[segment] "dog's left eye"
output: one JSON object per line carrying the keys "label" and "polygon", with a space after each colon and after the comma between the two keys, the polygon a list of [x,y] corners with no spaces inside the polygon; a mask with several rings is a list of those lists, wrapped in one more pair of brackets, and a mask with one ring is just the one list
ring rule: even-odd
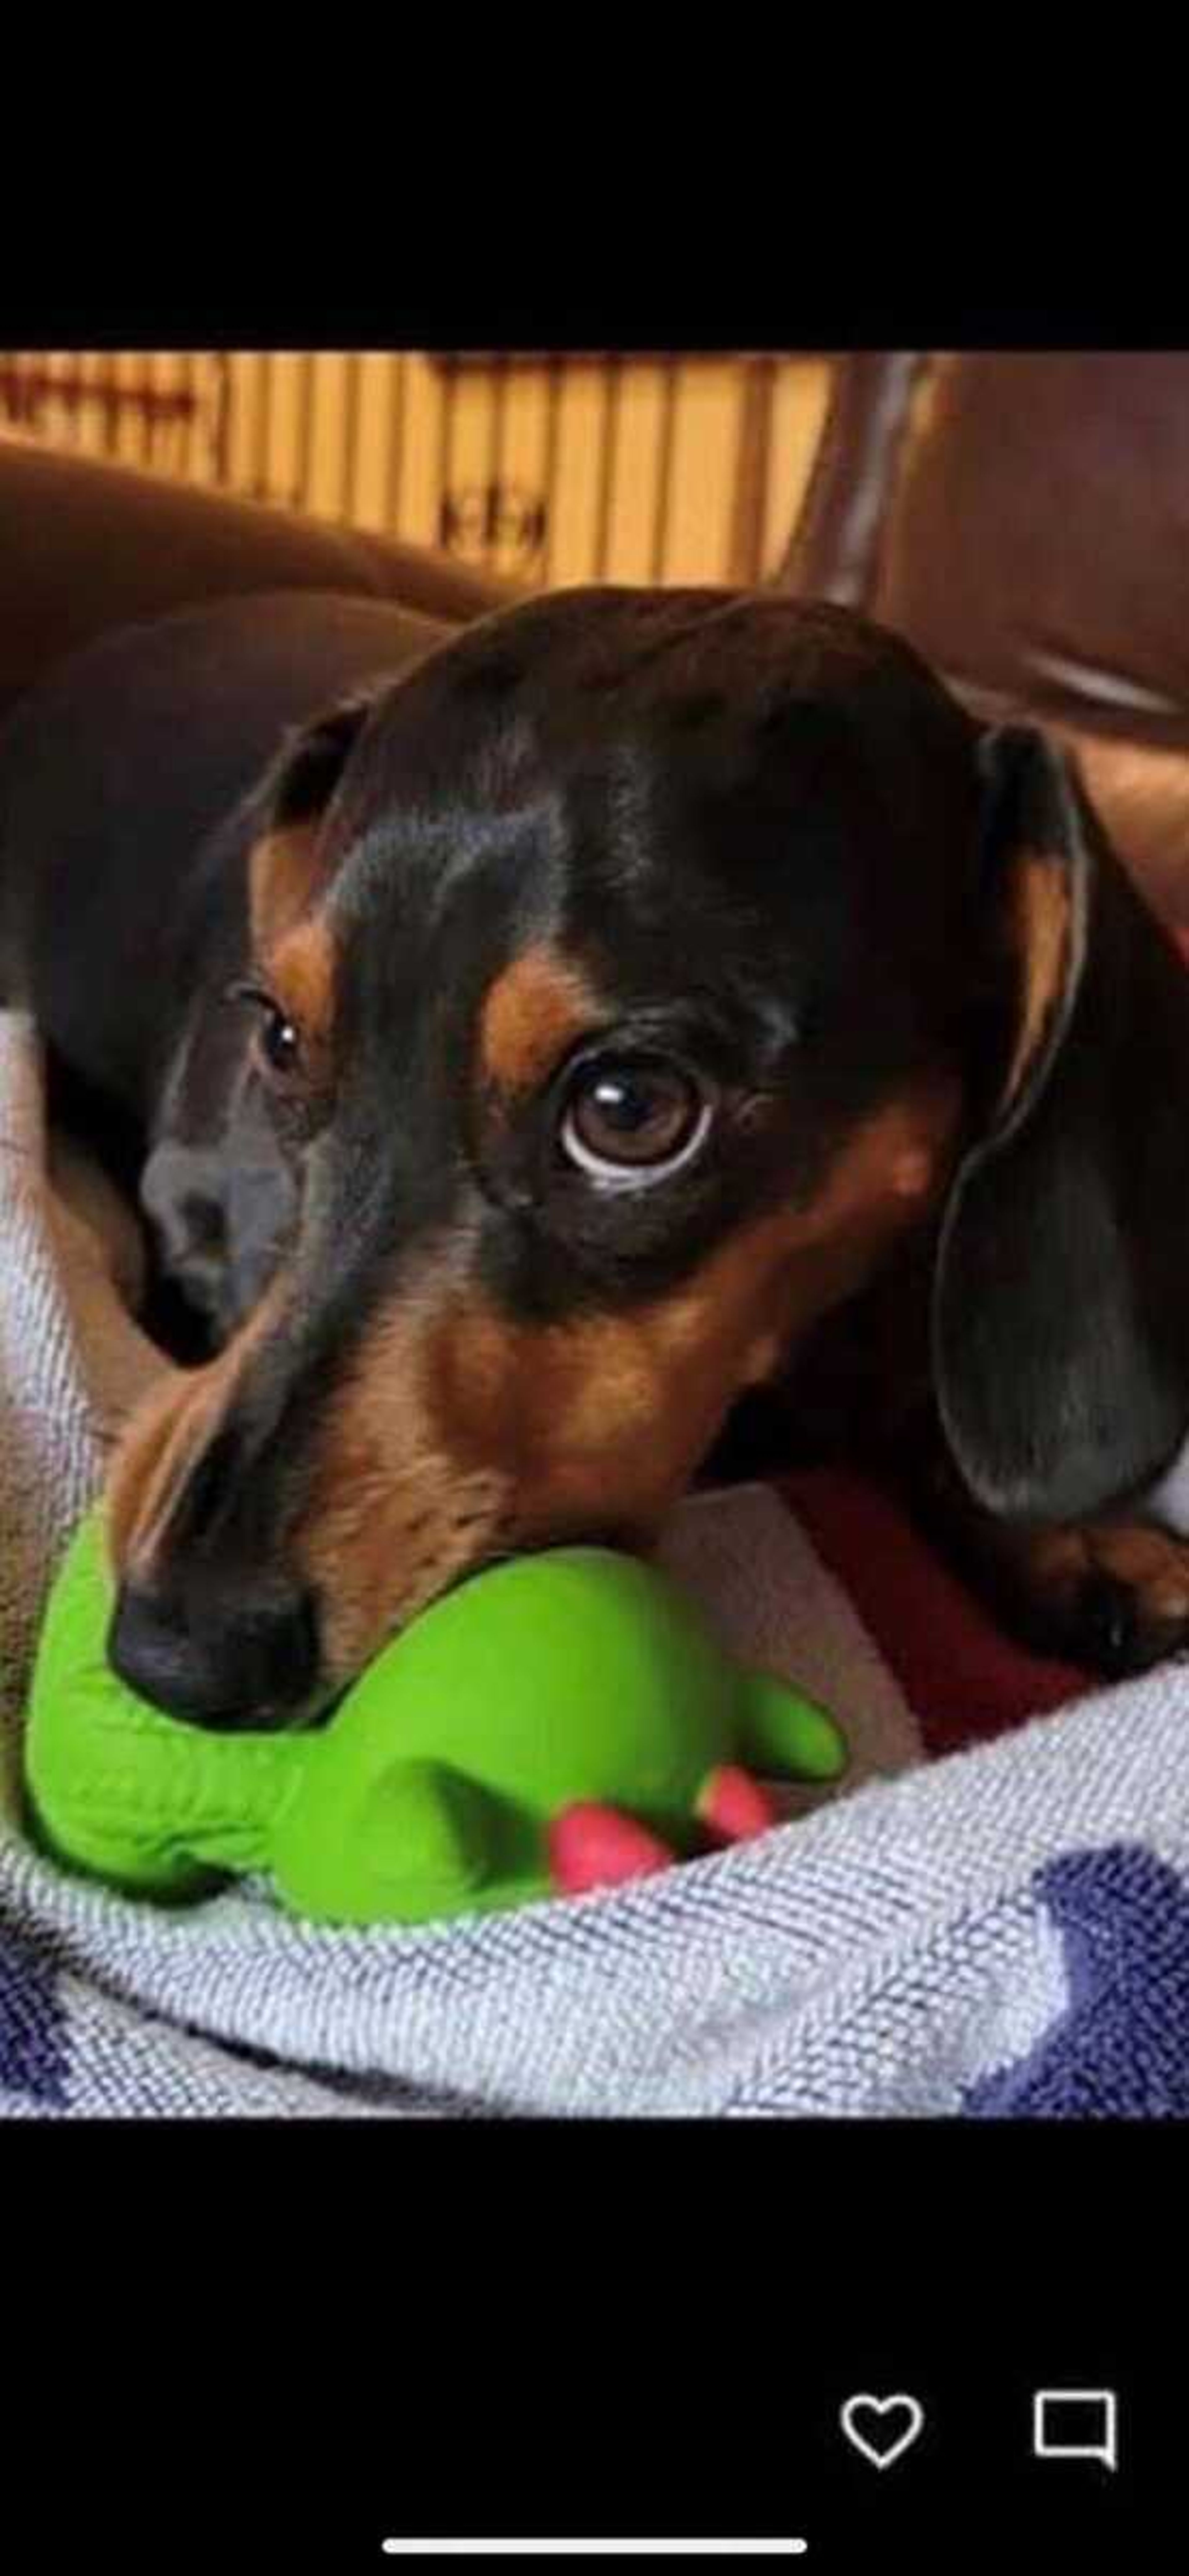
{"label": "dog's left eye", "polygon": [[607,1179],[653,1179],[670,1174],[696,1154],[709,1129],[713,1107],[702,1088],[685,1069],[658,1057],[606,1057],[583,1066],[571,1082],[561,1121],[560,1143],[569,1161],[593,1177]]}

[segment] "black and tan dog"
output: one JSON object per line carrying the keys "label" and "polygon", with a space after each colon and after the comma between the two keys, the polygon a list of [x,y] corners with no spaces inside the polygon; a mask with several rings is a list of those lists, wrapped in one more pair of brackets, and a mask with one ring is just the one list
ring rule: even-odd
{"label": "black and tan dog", "polygon": [[221,605],[98,647],[27,704],[0,753],[9,948],[50,1043],[61,1092],[142,1174],[165,1272],[213,1321],[214,1355],[169,1377],[130,1426],[113,1466],[109,1521],[121,1588],[110,1653],[140,1690],[211,1725],[283,1723],[325,1702],[420,1604],[489,1558],[578,1533],[645,1545],[751,1390],[774,1389],[790,1429],[892,1459],[1029,1635],[1116,1671],[1140,1666],[1189,1635],[1189,1549],[1151,1524],[1143,1501],[1189,1430],[1189,984],[1176,951],[1129,883],[1065,760],[1030,729],[981,730],[903,644],[842,610],[724,590],[588,590],[548,596],[444,639],[379,606],[303,598]]}

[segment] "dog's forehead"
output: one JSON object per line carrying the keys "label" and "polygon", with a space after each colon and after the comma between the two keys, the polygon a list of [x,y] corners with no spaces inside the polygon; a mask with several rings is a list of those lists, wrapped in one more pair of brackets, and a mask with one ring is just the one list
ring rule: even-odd
{"label": "dog's forehead", "polygon": [[603,951],[629,979],[653,962],[663,981],[677,927],[688,957],[701,948],[710,960],[726,927],[737,952],[747,945],[749,897],[759,946],[773,934],[772,879],[779,875],[784,926],[822,947],[866,937],[890,900],[892,939],[930,901],[936,858],[974,818],[969,721],[907,646],[849,612],[817,604],[722,591],[598,591],[555,595],[484,621],[435,653],[379,701],[351,755],[328,824],[336,849],[331,918],[375,1004],[379,984],[392,985],[388,1010],[436,1001],[434,974],[457,975],[477,1002],[486,981],[521,946]]}
{"label": "dog's forehead", "polygon": [[915,653],[899,639],[844,608],[780,596],[710,590],[601,589],[553,594],[482,620],[428,657],[381,698],[352,752],[336,803],[336,837],[360,838],[394,805],[419,811],[516,803],[550,780],[613,761],[617,750],[646,749],[660,773],[718,772],[725,786],[796,768],[812,752],[847,739],[853,760],[868,765],[948,751],[952,761],[969,748],[969,722]]}

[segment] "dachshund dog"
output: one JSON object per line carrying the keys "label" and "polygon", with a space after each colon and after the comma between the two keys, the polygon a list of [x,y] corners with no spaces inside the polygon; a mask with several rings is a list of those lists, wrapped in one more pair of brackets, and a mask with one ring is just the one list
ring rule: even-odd
{"label": "dachshund dog", "polygon": [[390,1633],[450,1584],[495,1558],[579,1536],[647,1549],[668,1509],[761,1402],[802,1455],[820,1439],[888,1465],[1022,1634],[1113,1673],[1141,1667],[1189,1637],[1189,1552],[1152,1504],[1189,1431],[1189,987],[1179,955],[1110,849],[1074,768],[1035,730],[980,727],[905,644],[847,611],[773,594],[601,587],[547,595],[445,635],[378,605],[308,598],[221,604],[96,647],[27,704],[1,749],[7,939],[64,1090],[141,1180],[165,1288],[205,1318],[208,1346],[151,1392],[114,1457],[108,1519],[119,1588],[110,1659],[138,1690],[209,1727],[301,1723],[324,1709]]}

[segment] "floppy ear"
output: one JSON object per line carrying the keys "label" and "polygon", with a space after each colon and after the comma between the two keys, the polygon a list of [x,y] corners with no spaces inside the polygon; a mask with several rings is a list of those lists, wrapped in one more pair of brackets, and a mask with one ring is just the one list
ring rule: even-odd
{"label": "floppy ear", "polygon": [[933,1290],[933,1365],[941,1421],[955,1461],[974,1498],[1001,1516],[1056,1522],[1084,1518],[1149,1485],[1176,1452],[1189,1425],[1189,976],[1174,945],[1114,855],[1070,762],[1031,728],[1008,727],[985,738],[981,751],[987,785],[984,902],[991,906],[1004,994],[998,1086],[981,1135],[961,1164],[943,1220]]}
{"label": "floppy ear", "polygon": [[252,939],[258,952],[264,952],[302,918],[316,900],[329,873],[320,846],[320,826],[351,752],[380,692],[378,688],[332,708],[290,733],[255,794],[248,876]]}

